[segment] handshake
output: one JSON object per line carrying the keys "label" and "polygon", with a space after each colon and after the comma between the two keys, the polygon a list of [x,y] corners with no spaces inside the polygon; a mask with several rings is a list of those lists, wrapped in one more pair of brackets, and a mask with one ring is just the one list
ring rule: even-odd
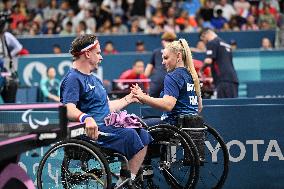
{"label": "handshake", "polygon": [[134,83],[130,88],[131,92],[127,95],[124,97],[127,102],[130,103],[136,102],[137,103],[144,104],[146,99],[150,97],[149,95],[144,92],[143,91],[136,82],[135,86]]}

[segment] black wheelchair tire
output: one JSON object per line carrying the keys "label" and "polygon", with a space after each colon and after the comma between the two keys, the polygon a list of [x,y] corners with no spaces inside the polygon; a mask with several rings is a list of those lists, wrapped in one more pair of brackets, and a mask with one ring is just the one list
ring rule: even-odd
{"label": "black wheelchair tire", "polygon": [[[184,188],[184,189],[188,189],[195,188],[198,182],[199,174],[199,155],[196,146],[193,141],[188,134],[183,131],[175,126],[174,126],[167,124],[159,124],[159,125],[148,127],[148,130],[150,134],[154,132],[156,131],[154,130],[170,130],[180,135],[184,140],[187,144],[191,154],[193,158],[193,165],[194,165],[186,185]],[[176,188],[175,183],[171,183],[171,180],[169,180],[170,184],[172,188]],[[177,188],[178,189],[180,189],[181,188]]]}
{"label": "black wheelchair tire", "polygon": [[207,127],[207,132],[214,136],[215,138],[219,143],[221,147],[221,149],[223,153],[224,165],[223,169],[222,174],[220,177],[219,181],[213,186],[212,185],[212,189],[221,189],[223,186],[227,178],[229,171],[229,153],[226,145],[223,139],[219,133],[213,128],[207,124],[204,124],[205,127]]}
{"label": "black wheelchair tire", "polygon": [[106,174],[106,186],[103,188],[107,189],[111,189],[111,183],[112,185],[111,178],[111,173],[109,168],[108,163],[102,152],[96,147],[85,141],[81,140],[74,139],[70,139],[68,140],[62,141],[57,143],[53,146],[46,152],[39,165],[37,172],[37,187],[40,189],[42,189],[43,188],[42,183],[43,183],[42,178],[42,174],[44,167],[45,164],[47,160],[53,152],[54,152],[61,147],[65,146],[72,145],[84,148],[86,150],[91,154],[97,157],[100,161],[105,170]]}

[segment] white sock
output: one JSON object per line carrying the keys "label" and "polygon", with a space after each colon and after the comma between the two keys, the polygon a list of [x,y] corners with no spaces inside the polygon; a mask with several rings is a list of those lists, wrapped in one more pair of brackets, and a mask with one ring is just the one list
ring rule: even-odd
{"label": "white sock", "polygon": [[136,176],[136,174],[131,173],[131,179],[134,180],[135,180]]}

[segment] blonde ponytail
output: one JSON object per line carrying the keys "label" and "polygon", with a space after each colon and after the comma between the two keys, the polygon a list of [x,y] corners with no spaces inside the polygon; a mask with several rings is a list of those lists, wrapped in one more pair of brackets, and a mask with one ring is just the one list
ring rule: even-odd
{"label": "blonde ponytail", "polygon": [[186,67],[191,74],[193,79],[196,93],[199,98],[201,95],[200,81],[199,80],[198,75],[195,69],[192,57],[192,54],[187,42],[185,39],[179,39],[179,41],[181,44],[183,49],[184,49],[182,53],[183,53],[183,60],[185,64]]}

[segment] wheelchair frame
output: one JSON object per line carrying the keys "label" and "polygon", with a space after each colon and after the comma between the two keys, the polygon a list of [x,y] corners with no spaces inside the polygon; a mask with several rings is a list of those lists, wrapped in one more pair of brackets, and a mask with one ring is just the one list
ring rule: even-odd
{"label": "wheelchair frame", "polygon": [[[154,145],[160,146],[157,158],[160,160],[157,166],[169,187],[177,189],[195,188],[204,183],[203,174],[200,174],[200,169],[206,166],[207,161],[200,161],[198,149],[187,131],[190,130],[194,130],[195,128],[185,130],[168,124],[162,124],[148,128],[147,129],[154,139]],[[43,184],[42,176],[48,159],[55,151],[61,147],[63,147],[64,157],[69,155],[66,152],[66,147],[81,148],[91,155],[100,163],[101,170],[92,169],[82,174],[71,173],[64,163],[61,163],[61,181],[64,188],[73,188],[73,186],[79,182],[86,181],[90,179],[96,180],[101,187],[100,188],[112,189],[112,177],[118,178],[117,174],[112,172],[109,166],[113,160],[114,156],[119,157],[126,166],[126,174],[123,176],[126,178],[117,188],[127,187],[132,189],[137,188],[145,188],[140,184],[144,182],[143,169],[133,182],[130,178],[130,173],[127,159],[122,155],[111,150],[100,148],[98,144],[94,141],[87,141],[75,139],[67,139],[56,144],[47,151],[40,163],[37,174],[37,184],[39,189],[43,188],[42,184]],[[228,175],[229,165],[229,157],[226,145],[221,137],[216,130],[206,124],[204,124],[206,132],[212,135],[219,145],[218,148],[221,148],[223,156],[222,175],[208,188],[222,188]],[[177,173],[170,170],[174,169],[176,164],[179,165],[179,162],[182,166],[177,169],[179,170],[187,166],[189,170],[185,174],[186,178],[182,179],[175,178]],[[178,155],[172,153],[169,147],[174,146],[175,144],[177,148],[182,148],[182,155],[181,159],[173,161],[172,157]],[[155,188],[154,186],[150,186],[153,182],[152,177],[146,176],[150,178],[144,179],[147,181],[146,188]],[[151,154],[148,152],[145,159],[151,159]],[[171,139],[162,136],[167,136],[166,133],[171,136]],[[150,144],[148,149],[152,149]],[[165,148],[160,147],[165,145]],[[210,171],[208,175],[212,174]],[[179,183],[183,181],[186,183]],[[202,182],[198,182],[199,179]],[[94,170],[96,174],[93,173]]]}

